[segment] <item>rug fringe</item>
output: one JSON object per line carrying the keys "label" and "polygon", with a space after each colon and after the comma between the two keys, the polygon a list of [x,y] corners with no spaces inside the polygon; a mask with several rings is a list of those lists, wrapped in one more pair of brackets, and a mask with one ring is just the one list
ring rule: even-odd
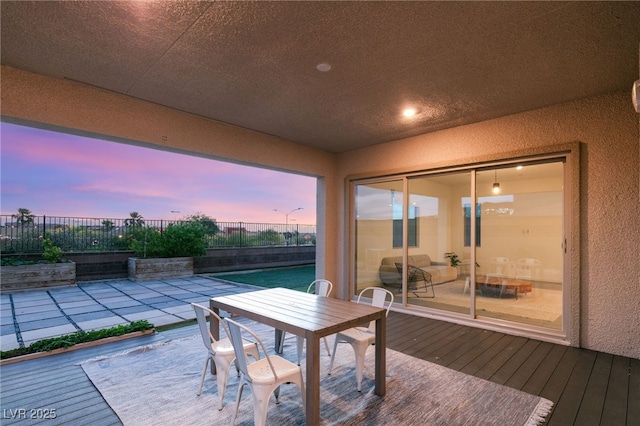
{"label": "rug fringe", "polygon": [[543,423],[551,411],[553,407],[553,402],[544,398],[540,398],[540,400],[524,426],[537,426]]}

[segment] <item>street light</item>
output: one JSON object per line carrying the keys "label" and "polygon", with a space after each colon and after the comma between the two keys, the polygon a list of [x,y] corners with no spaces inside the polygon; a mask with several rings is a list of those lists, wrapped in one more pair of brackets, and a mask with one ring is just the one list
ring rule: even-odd
{"label": "street light", "polygon": [[[288,228],[288,219],[290,214],[296,211],[304,209],[301,207],[298,208],[294,209],[286,213],[282,211],[277,209],[272,209],[276,212],[279,212],[285,215],[285,229],[287,234],[289,233]],[[286,238],[286,242],[288,246],[289,244],[289,238]]]}
{"label": "street light", "polygon": [[282,211],[277,209],[273,209],[273,211],[279,212],[285,215],[285,224],[287,228],[288,226],[288,218],[290,214],[296,211],[304,209],[301,207],[294,209],[286,213]]}

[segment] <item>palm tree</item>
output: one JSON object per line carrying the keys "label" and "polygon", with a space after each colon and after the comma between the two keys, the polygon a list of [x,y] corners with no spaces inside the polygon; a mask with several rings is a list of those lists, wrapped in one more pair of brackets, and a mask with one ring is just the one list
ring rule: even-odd
{"label": "palm tree", "polygon": [[17,222],[24,226],[24,225],[33,223],[35,217],[29,209],[25,208],[18,208],[18,213],[11,216],[14,218],[16,218]]}
{"label": "palm tree", "polygon": [[125,222],[125,226],[138,227],[140,227],[144,225],[144,221],[142,216],[137,212],[133,211],[135,212],[130,212],[130,218],[126,219]]}

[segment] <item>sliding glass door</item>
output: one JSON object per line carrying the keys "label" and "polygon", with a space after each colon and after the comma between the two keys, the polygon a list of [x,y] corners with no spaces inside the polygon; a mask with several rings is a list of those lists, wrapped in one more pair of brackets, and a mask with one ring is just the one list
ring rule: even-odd
{"label": "sliding glass door", "polygon": [[[359,293],[364,287],[380,285],[383,281],[396,293],[401,289],[402,281],[396,277],[397,273],[395,260],[402,259],[403,243],[402,239],[403,207],[403,180],[389,180],[387,181],[358,184],[355,188],[355,273],[356,277],[355,294]],[[382,264],[384,258],[386,263]]]}
{"label": "sliding glass door", "polygon": [[475,279],[477,288],[476,313],[478,317],[486,317],[560,330],[562,329],[562,284],[564,231],[563,226],[563,162],[503,167],[477,173],[477,201],[481,242],[477,245],[476,260],[479,265]]}
{"label": "sliding glass door", "polygon": [[396,302],[408,307],[475,320],[480,319],[562,331],[564,250],[564,163],[560,160],[522,164],[503,164],[439,173],[410,174],[355,183],[355,293],[367,286],[384,286],[396,293]]}
{"label": "sliding glass door", "polygon": [[417,240],[419,244],[409,248],[407,263],[408,270],[414,267],[426,272],[430,282],[419,281],[424,277],[420,274],[407,277],[408,281],[407,304],[466,314],[470,312],[469,288],[464,286],[465,281],[469,274],[468,265],[470,261],[470,247],[465,246],[466,237],[464,233],[469,221],[465,219],[465,214],[470,198],[471,172],[456,172],[454,173],[438,174],[412,177],[408,177],[409,211],[415,210],[417,219]]}

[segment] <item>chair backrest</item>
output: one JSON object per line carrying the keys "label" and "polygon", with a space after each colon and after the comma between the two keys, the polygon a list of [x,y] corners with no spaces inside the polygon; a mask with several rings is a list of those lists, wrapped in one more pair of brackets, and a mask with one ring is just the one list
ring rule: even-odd
{"label": "chair backrest", "polygon": [[[387,317],[394,298],[393,292],[381,287],[367,287],[360,292],[357,299],[357,303],[361,303],[361,299],[366,292],[372,291],[371,306],[377,307],[381,308],[385,306],[385,303],[388,303],[385,314]],[[371,321],[368,327],[369,332],[375,333],[375,321]]]}
{"label": "chair backrest", "polygon": [[407,280],[410,282],[418,282],[423,281],[426,283],[431,283],[432,277],[430,273],[420,268],[418,268],[412,265],[408,265],[408,270],[410,279]]}
{"label": "chair backrest", "polygon": [[225,332],[228,336],[228,331],[226,326],[218,316],[211,310],[201,305],[195,303],[191,303],[196,315],[197,322],[199,327],[201,336],[204,344],[208,351],[213,352],[212,345],[216,341],[210,331],[209,325],[206,319],[206,315],[213,316],[217,317]]}
{"label": "chair backrest", "polygon": [[516,274],[516,278],[533,278],[534,274],[540,266],[541,263],[540,260],[531,258],[521,258],[517,260]]}
{"label": "chair backrest", "polygon": [[509,272],[509,268],[510,262],[508,258],[504,257],[493,257],[490,259],[490,263],[493,267],[492,273],[499,274],[506,274]]}
{"label": "chair backrest", "polygon": [[307,289],[307,293],[314,293],[319,296],[328,297],[332,290],[333,284],[329,280],[323,279],[317,279],[312,282]]}
{"label": "chair backrest", "polygon": [[253,382],[248,372],[248,360],[244,348],[242,333],[243,331],[251,335],[262,349],[264,355],[267,360],[270,370],[276,381],[278,380],[278,376],[265,346],[261,339],[252,331],[247,327],[228,318],[225,318],[224,321],[229,331],[229,337],[233,346],[239,370],[245,378],[247,382]]}
{"label": "chair backrest", "polygon": [[[423,281],[427,283],[431,282],[432,277],[430,273],[410,264],[407,267],[407,282],[410,283]],[[396,267],[401,276],[404,268],[402,263],[395,263]]]}

